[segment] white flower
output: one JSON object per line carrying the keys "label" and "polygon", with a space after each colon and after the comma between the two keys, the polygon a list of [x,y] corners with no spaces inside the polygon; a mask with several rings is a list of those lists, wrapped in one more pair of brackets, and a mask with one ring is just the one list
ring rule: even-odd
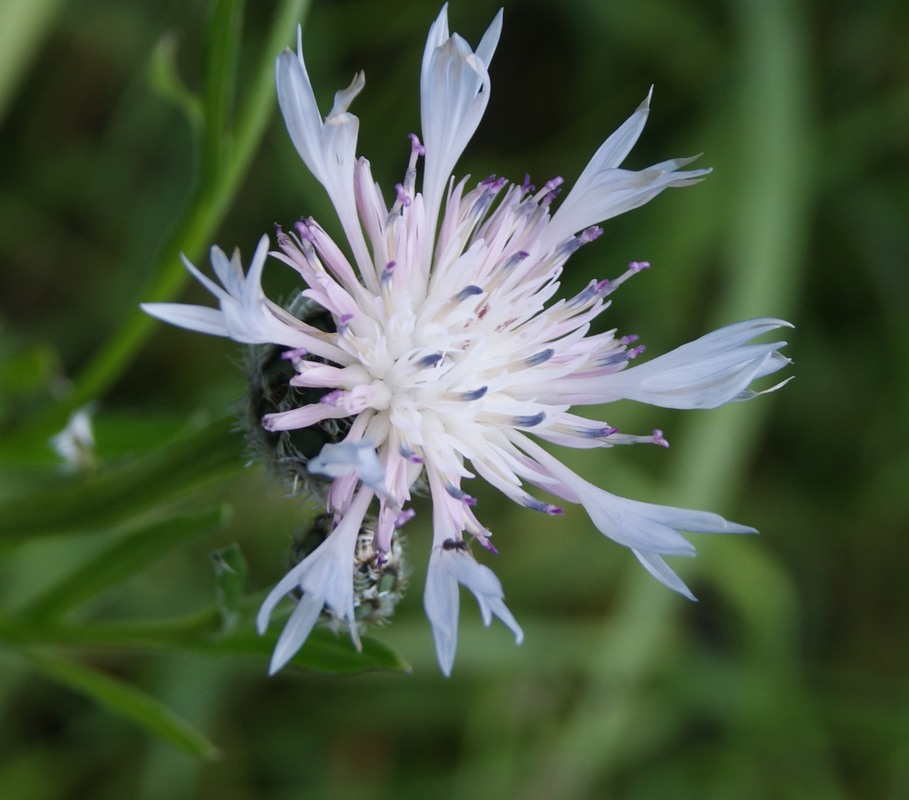
{"label": "white flower", "polygon": [[[557,177],[539,188],[491,177],[474,184],[449,177],[490,99],[489,67],[502,27],[499,13],[475,53],[459,35],[449,35],[445,7],[429,33],[421,71],[423,145],[412,134],[410,163],[390,205],[372,178],[368,160],[355,158],[358,122],[348,108],[365,83],[362,75],[337,96],[328,117],[320,117],[301,51],[283,53],[277,63],[278,95],[290,136],[307,166],[325,187],[341,220],[352,260],[311,218],[297,223],[291,233],[279,231],[276,258],[297,271],[306,287],[302,294],[330,314],[336,330],[325,334],[266,300],[260,287],[265,244],[259,244],[248,275],[215,248],[211,258],[224,290],[190,268],[220,301],[220,311],[158,303],[145,308],[168,322],[246,342],[269,342],[291,348],[292,386],[325,392],[317,402],[266,415],[261,422],[270,431],[306,428],[331,419],[348,419],[343,441],[326,446],[307,468],[332,480],[325,500],[337,526],[325,542],[277,584],[262,607],[258,625],[263,631],[279,598],[297,589],[303,593],[279,640],[271,670],[279,669],[304,642],[324,605],[353,628],[351,552],[373,496],[377,498],[374,546],[380,556],[388,552],[397,528],[414,514],[408,505],[416,481],[425,481],[432,499],[433,539],[424,599],[441,667],[448,675],[455,655],[460,584],[475,594],[485,623],[497,615],[521,642],[522,631],[504,603],[502,587],[490,569],[475,561],[470,542],[496,552],[461,483],[479,475],[519,505],[553,516],[562,508],[527,492],[527,485],[584,508],[603,535],[629,548],[658,580],[691,598],[691,593],[663,558],[695,553],[681,532],[748,533],[754,530],[710,513],[643,503],[613,495],[579,477],[535,440],[582,449],[646,442],[667,446],[660,430],[644,436],[621,433],[607,423],[573,414],[570,408],[625,399],[671,408],[710,408],[755,396],[750,384],[789,363],[778,351],[784,343],[751,343],[757,337],[789,323],[763,318],[730,325],[632,369],[627,364],[644,350],[613,331],[590,334],[591,321],[609,306],[609,296],[625,279],[650,265],[634,261],[619,279],[594,281],[573,298],[555,299],[564,263],[575,250],[599,237],[597,223],[645,203],[666,188],[686,186],[702,179],[709,170],[682,170],[692,159],[673,159],[636,172],[619,167],[644,129],[650,96],[600,148],[555,213],[549,209],[563,181]],[[417,191],[417,164],[425,156],[422,191]]]}
{"label": "white flower", "polygon": [[89,471],[95,468],[96,464],[95,443],[92,421],[92,408],[84,407],[72,413],[64,429],[52,437],[50,443],[54,450],[63,460],[67,469],[75,471]]}

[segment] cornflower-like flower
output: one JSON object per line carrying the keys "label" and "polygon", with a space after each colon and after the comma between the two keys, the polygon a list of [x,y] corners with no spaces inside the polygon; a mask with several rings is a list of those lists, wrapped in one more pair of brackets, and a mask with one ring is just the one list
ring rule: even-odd
{"label": "cornflower-like flower", "polygon": [[[322,393],[317,401],[265,415],[261,423],[269,432],[303,429],[345,419],[341,441],[326,444],[308,463],[308,471],[332,479],[324,500],[335,525],[323,543],[279,581],[262,606],[257,623],[263,632],[276,605],[287,594],[303,592],[276,645],[270,671],[279,670],[304,642],[324,608],[349,624],[355,640],[353,569],[356,541],[376,500],[373,546],[381,560],[399,529],[414,513],[408,506],[417,481],[429,487],[434,535],[423,598],[442,671],[449,675],[455,657],[460,584],[475,594],[485,624],[497,615],[521,642],[522,631],[505,604],[499,579],[473,557],[470,541],[496,552],[461,483],[478,474],[514,502],[551,516],[563,510],[526,492],[528,483],[559,499],[582,505],[600,532],[628,548],[659,581],[690,598],[690,592],[663,557],[694,554],[694,548],[679,532],[746,533],[754,531],[712,513],[650,504],[615,496],[577,475],[537,442],[577,448],[605,448],[642,441],[667,446],[660,430],[646,436],[625,435],[604,422],[572,414],[571,407],[627,399],[668,408],[709,408],[755,396],[750,383],[787,365],[780,343],[752,343],[753,338],[789,324],[772,318],[732,324],[635,367],[628,363],[644,349],[612,332],[590,334],[591,321],[609,306],[609,296],[626,278],[650,265],[634,261],[619,279],[594,281],[572,298],[554,300],[564,264],[574,251],[601,235],[596,224],[645,203],[666,188],[686,186],[701,180],[709,170],[682,170],[692,159],[672,159],[636,172],[619,168],[645,126],[649,97],[597,151],[567,196],[552,210],[562,179],[553,179],[539,189],[492,176],[475,184],[451,178],[454,166],[482,118],[490,93],[489,67],[502,27],[500,11],[474,51],[458,34],[450,35],[445,7],[430,29],[421,67],[422,142],[412,134],[409,165],[389,207],[371,174],[369,161],[355,156],[359,121],[348,109],[365,82],[361,72],[336,98],[327,118],[319,113],[298,40],[298,52],[285,51],[277,60],[277,96],[291,137],[304,163],[328,192],[347,238],[346,252],[311,218],[278,233],[277,258],[298,272],[306,286],[301,295],[330,314],[334,330],[324,330],[298,318],[265,297],[259,284],[269,242],[263,236],[245,276],[239,259],[212,248],[212,264],[221,287],[187,263],[187,267],[218,299],[221,310],[173,304],[146,304],[147,312],[173,324],[246,342],[282,346],[293,368],[291,386]],[[423,158],[422,192],[417,190],[417,166]]]}

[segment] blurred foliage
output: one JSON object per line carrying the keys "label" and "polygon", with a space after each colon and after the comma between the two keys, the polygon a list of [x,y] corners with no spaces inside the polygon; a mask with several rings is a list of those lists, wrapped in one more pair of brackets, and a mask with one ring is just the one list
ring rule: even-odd
{"label": "blurred foliage", "polygon": [[[419,129],[418,70],[425,34],[439,7],[423,0],[185,2],[11,0],[0,8],[0,704],[0,796],[32,799],[333,798],[829,798],[909,796],[909,598],[905,592],[909,408],[909,6],[892,0],[869,3],[770,0],[505,2],[505,30],[493,64],[490,109],[458,172],[573,179],[598,145],[656,85],[651,122],[628,162],[635,167],[702,150],[713,176],[609,223],[601,242],[578,253],[564,279],[566,293],[645,257],[655,268],[623,287],[607,320],[660,352],[718,325],[757,314],[791,318],[795,381],[780,394],[707,414],[610,407],[608,420],[624,429],[664,428],[673,448],[571,453],[569,462],[617,492],[660,502],[712,508],[761,529],[761,538],[698,539],[701,556],[683,567],[701,602],[691,605],[653,582],[625,551],[601,540],[582,514],[542,520],[479,487],[473,492],[502,552],[494,565],[527,638],[518,649],[503,629],[484,630],[470,601],[464,605],[454,678],[440,677],[420,601],[430,515],[418,512],[408,540],[414,583],[391,625],[373,633],[361,654],[327,630],[314,636],[288,672],[265,678],[272,637],[257,638],[250,622],[259,598],[284,572],[291,543],[312,513],[247,466],[243,436],[227,416],[243,397],[242,353],[229,343],[155,325],[137,312],[138,301],[177,296],[186,284],[177,253],[201,260],[209,243],[250,252],[261,233],[309,213],[336,231],[326,199],[297,157],[275,112],[271,63],[304,15],[308,67],[323,109],[357,69],[366,69],[367,87],[353,108],[361,120],[360,148],[384,187],[399,180],[409,152],[406,134]],[[48,443],[77,408],[93,403],[97,464],[68,473]],[[450,9],[452,27],[475,43],[499,5],[492,0],[457,0]],[[289,292],[292,278],[275,268],[266,277],[271,293]],[[342,677],[317,672],[383,670]]]}

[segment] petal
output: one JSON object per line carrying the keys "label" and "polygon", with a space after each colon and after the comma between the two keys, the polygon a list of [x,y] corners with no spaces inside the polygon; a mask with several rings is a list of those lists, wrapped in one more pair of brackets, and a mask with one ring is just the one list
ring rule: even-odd
{"label": "petal", "polygon": [[500,582],[491,570],[475,561],[472,555],[460,550],[447,550],[436,545],[433,549],[430,559],[424,596],[424,607],[431,624],[439,663],[444,675],[450,676],[456,650],[459,607],[458,583],[465,585],[476,597],[484,624],[489,626],[493,615],[499,617],[515,636],[516,644],[523,642],[523,631],[504,603],[504,593]]}
{"label": "petal", "polygon": [[146,313],[167,323],[190,330],[223,337],[231,337],[220,310],[196,305],[173,303],[141,303],[140,308]]}
{"label": "petal", "polygon": [[777,371],[790,362],[777,351],[785,342],[751,345],[744,344],[755,337],[774,329],[793,326],[781,320],[765,318],[746,321],[724,327],[645,363],[623,371],[603,376],[596,380],[596,386],[602,394],[602,402],[623,398],[669,408],[714,408],[733,400],[749,399],[757,394],[749,389],[751,382]]}
{"label": "petal", "polygon": [[344,442],[336,444],[325,444],[319,454],[307,462],[307,469],[310,473],[323,475],[332,478],[343,477],[355,472],[360,480],[378,495],[387,496],[388,492],[385,486],[385,473],[375,448],[370,441],[361,440],[354,442]]}
{"label": "petal", "polygon": [[424,608],[431,625],[438,661],[443,674],[447,677],[451,675],[457,644],[457,633],[459,610],[459,594],[457,581],[439,562],[441,550],[434,549],[430,558],[424,594]]}
{"label": "petal", "polygon": [[458,159],[479,125],[489,100],[490,82],[488,70],[502,27],[502,13],[501,9],[487,30],[475,54],[464,39],[456,34],[448,36],[447,5],[431,28],[424,54],[421,72],[421,114],[424,143],[426,149],[423,194],[427,218],[434,225],[438,215],[445,186]]}
{"label": "petal", "polygon": [[276,643],[269,666],[269,675],[273,675],[285,666],[288,661],[293,657],[306,641],[320,615],[324,604],[322,598],[304,594],[289,618]]}

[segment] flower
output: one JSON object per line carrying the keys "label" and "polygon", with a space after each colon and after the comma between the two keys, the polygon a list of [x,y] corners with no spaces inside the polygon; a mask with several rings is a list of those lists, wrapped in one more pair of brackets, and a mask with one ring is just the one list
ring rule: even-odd
{"label": "flower", "polygon": [[[450,674],[455,656],[460,584],[475,594],[485,624],[496,615],[521,642],[522,630],[504,603],[502,586],[491,570],[474,559],[470,542],[496,552],[461,483],[478,475],[519,505],[551,516],[563,509],[528,492],[527,485],[584,508],[600,532],[628,548],[659,581],[691,598],[691,594],[663,557],[694,554],[694,548],[680,532],[747,533],[755,531],[711,513],[644,503],[616,496],[582,479],[537,442],[580,448],[604,448],[641,442],[667,446],[660,430],[640,437],[570,412],[573,407],[627,399],[668,408],[711,408],[757,395],[750,384],[790,363],[778,351],[785,342],[753,343],[755,338],[789,324],[772,318],[732,324],[638,366],[628,366],[644,349],[614,332],[590,333],[591,322],[610,305],[609,297],[626,279],[650,265],[634,261],[619,279],[594,281],[572,298],[555,299],[562,270],[571,253],[600,236],[599,222],[641,205],[666,188],[688,186],[703,179],[708,169],[682,170],[692,159],[672,159],[639,171],[619,168],[645,126],[650,97],[604,142],[567,195],[553,211],[562,178],[551,179],[539,189],[492,176],[475,184],[450,176],[483,114],[490,95],[489,66],[502,28],[500,11],[475,50],[449,29],[445,7],[429,31],[420,77],[423,142],[412,134],[409,165],[389,207],[371,174],[369,161],[355,156],[359,120],[348,110],[365,83],[362,73],[337,96],[324,120],[318,110],[299,41],[297,54],[286,50],[277,60],[277,95],[293,144],[334,204],[348,243],[345,251],[311,218],[278,233],[276,257],[301,275],[304,299],[329,313],[333,329],[326,332],[264,298],[260,285],[267,239],[260,241],[248,273],[216,248],[211,253],[220,287],[186,264],[219,301],[220,309],[149,303],[144,310],[173,324],[246,342],[267,342],[291,348],[284,354],[294,369],[288,384],[316,394],[317,400],[263,415],[262,426],[272,432],[309,428],[333,420],[347,420],[341,436],[308,462],[308,470],[331,480],[324,502],[336,525],[322,544],[284,577],[264,601],[257,623],[263,632],[278,601],[293,591],[303,592],[279,639],[270,668],[278,671],[305,641],[323,608],[348,623],[356,641],[352,583],[353,547],[375,499],[374,548],[381,559],[413,512],[408,505],[418,482],[431,494],[433,538],[424,599],[442,672]],[[417,191],[417,165],[423,157],[422,191]]]}

